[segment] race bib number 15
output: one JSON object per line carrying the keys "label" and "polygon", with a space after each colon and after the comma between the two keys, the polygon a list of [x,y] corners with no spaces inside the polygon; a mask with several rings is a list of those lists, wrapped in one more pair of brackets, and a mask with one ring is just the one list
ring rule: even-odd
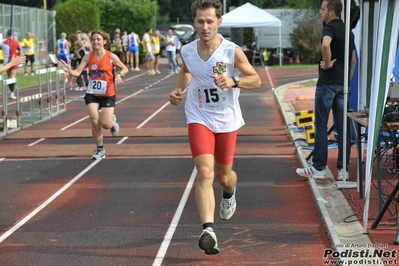
{"label": "race bib number 15", "polygon": [[228,99],[227,88],[226,90],[222,90],[219,88],[197,88],[198,100],[199,108],[223,108],[229,105]]}
{"label": "race bib number 15", "polygon": [[106,81],[96,80],[91,80],[89,81],[89,85],[87,88],[86,93],[93,94],[105,94],[106,92],[107,87],[107,83]]}

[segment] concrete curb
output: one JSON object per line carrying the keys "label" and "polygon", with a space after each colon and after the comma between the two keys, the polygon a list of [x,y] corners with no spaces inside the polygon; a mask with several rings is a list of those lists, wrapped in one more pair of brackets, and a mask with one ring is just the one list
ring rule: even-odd
{"label": "concrete curb", "polygon": [[[332,245],[332,248],[340,253],[349,249],[352,250],[361,251],[365,249],[374,250],[373,245],[368,236],[363,233],[363,228],[359,221],[355,218],[349,223],[344,221],[346,218],[355,216],[355,214],[344,196],[341,190],[337,188],[335,179],[328,167],[326,170],[326,181],[316,180],[312,178],[307,178],[315,201],[320,213]],[[291,103],[282,103],[281,100],[289,89],[291,85],[306,82],[311,80],[304,80],[302,81],[283,85],[274,90],[274,94],[283,115],[286,125],[289,125],[296,120],[294,108]],[[311,151],[302,148],[298,142],[293,141],[297,154],[302,165],[307,166],[306,158]],[[357,261],[358,266],[362,258],[352,258],[340,257],[345,263],[341,265],[348,265]],[[289,128],[290,137],[294,140],[298,138],[303,138],[304,133],[299,133]]]}

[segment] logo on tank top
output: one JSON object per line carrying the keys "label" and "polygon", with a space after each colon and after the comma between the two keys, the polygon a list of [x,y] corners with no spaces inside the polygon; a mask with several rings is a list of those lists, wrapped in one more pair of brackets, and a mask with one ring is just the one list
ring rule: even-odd
{"label": "logo on tank top", "polygon": [[95,64],[93,64],[91,68],[93,70],[97,70],[98,66]]}
{"label": "logo on tank top", "polygon": [[213,72],[216,73],[221,74],[225,72],[226,72],[226,64],[225,64],[222,62],[216,62],[216,64],[213,68]]}

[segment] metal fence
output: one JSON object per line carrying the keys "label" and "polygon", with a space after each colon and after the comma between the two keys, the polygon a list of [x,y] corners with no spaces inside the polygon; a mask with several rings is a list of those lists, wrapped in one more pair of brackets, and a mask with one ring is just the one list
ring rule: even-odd
{"label": "metal fence", "polygon": [[[20,130],[58,115],[66,111],[66,85],[64,77],[64,72],[54,67],[44,68],[36,70],[37,84],[28,89],[18,90],[18,78],[5,79],[0,74],[0,99],[2,99],[0,106],[1,111],[0,124],[0,137]],[[8,96],[8,84],[14,84],[14,89],[17,100],[10,100]]]}
{"label": "metal fence", "polygon": [[[38,43],[35,46],[35,64],[47,65],[49,53],[55,53],[56,34],[55,27],[55,11],[49,11],[41,9],[19,6],[13,6],[4,4],[0,4],[0,43],[5,36],[11,25],[14,32],[14,39],[20,42],[25,38],[26,32],[31,32],[35,34],[38,39]],[[12,15],[12,26],[11,23],[11,13]]]}

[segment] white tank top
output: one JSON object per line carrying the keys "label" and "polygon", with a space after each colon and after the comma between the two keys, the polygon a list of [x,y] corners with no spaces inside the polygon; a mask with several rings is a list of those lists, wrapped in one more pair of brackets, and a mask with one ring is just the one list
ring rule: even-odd
{"label": "white tank top", "polygon": [[132,46],[138,46],[138,42],[135,34],[130,34],[129,37],[129,45]]}
{"label": "white tank top", "polygon": [[241,111],[239,103],[240,88],[231,88],[223,90],[215,86],[212,75],[217,75],[218,71],[222,71],[224,75],[231,77],[239,74],[240,72],[234,68],[234,55],[237,44],[224,39],[220,45],[206,62],[199,57],[197,50],[197,41],[194,41],[182,47],[181,52],[184,62],[193,77],[188,88],[185,104],[185,111],[188,124],[193,123],[198,123],[206,126],[213,132],[218,133],[236,131],[245,124]]}

